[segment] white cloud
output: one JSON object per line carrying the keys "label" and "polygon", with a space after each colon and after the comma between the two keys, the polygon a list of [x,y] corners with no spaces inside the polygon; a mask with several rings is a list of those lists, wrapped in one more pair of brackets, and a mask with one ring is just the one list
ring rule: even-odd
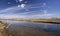
{"label": "white cloud", "polygon": [[11,18],[26,18],[26,15],[22,15],[12,14],[14,15],[8,14],[0,14],[0,18],[6,19]]}
{"label": "white cloud", "polygon": [[19,4],[18,7],[21,7]]}
{"label": "white cloud", "polygon": [[26,3],[27,3],[27,1],[23,2]]}
{"label": "white cloud", "polygon": [[23,9],[16,6],[12,6],[14,7],[5,8],[7,9],[0,10],[0,13],[8,12],[6,13],[11,12],[18,12],[16,11],[21,10]]}
{"label": "white cloud", "polygon": [[[50,18],[54,16],[56,14],[50,13],[42,13],[35,11],[29,11],[31,12],[20,13],[22,15],[27,15],[24,17],[31,18]],[[37,12],[37,13],[36,14],[36,12]]]}
{"label": "white cloud", "polygon": [[44,6],[46,6],[46,3],[43,3]]}
{"label": "white cloud", "polygon": [[0,18],[51,18],[54,14],[47,13],[46,16],[43,12],[43,14],[39,13],[29,12],[24,12],[26,13],[21,13],[10,15],[12,14],[0,14]]}
{"label": "white cloud", "polygon": [[8,4],[11,4],[9,1]]}
{"label": "white cloud", "polygon": [[26,5],[25,4],[21,4],[21,7],[24,8],[25,8]]}
{"label": "white cloud", "polygon": [[[24,12],[20,13],[11,15],[12,14],[0,14],[0,17],[3,18],[27,18],[25,17],[32,18],[46,18],[51,17],[55,14],[47,13],[46,9],[41,15],[40,11],[32,11],[26,12],[22,13]],[[0,9],[0,13],[7,12],[7,13],[10,12],[17,12],[17,10],[22,10],[21,6],[20,8],[16,6],[15,7],[11,7],[1,10]],[[19,4],[19,6],[20,6],[20,5]],[[23,4],[23,6],[24,6],[24,5]]]}
{"label": "white cloud", "polygon": [[19,0],[21,2],[24,0]]}
{"label": "white cloud", "polygon": [[[47,7],[46,4],[47,3],[37,3],[39,4],[35,4],[29,5],[30,8],[38,8]],[[36,7],[36,6],[37,6],[38,7]]]}
{"label": "white cloud", "polygon": [[[0,13],[4,13],[7,12],[5,13],[12,12],[10,13],[17,12],[19,10],[24,10],[29,11],[28,8],[23,8],[24,7],[26,6],[23,4],[21,5],[11,7],[1,10],[0,9]],[[21,7],[22,7],[22,8],[21,8]]]}

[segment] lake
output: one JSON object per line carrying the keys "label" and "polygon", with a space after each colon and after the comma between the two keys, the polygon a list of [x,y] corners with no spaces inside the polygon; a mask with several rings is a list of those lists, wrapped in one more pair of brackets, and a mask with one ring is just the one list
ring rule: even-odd
{"label": "lake", "polygon": [[7,23],[9,27],[7,31],[8,31],[9,34],[13,34],[10,36],[60,36],[60,24],[56,24],[44,23],[40,23],[32,22],[20,21],[14,21],[4,20],[6,21],[3,21]]}

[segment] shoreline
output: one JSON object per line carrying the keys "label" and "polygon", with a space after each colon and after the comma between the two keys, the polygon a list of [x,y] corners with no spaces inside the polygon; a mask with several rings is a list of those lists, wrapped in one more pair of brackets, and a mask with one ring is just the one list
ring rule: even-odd
{"label": "shoreline", "polygon": [[60,22],[51,22],[39,21],[33,21],[31,22],[43,23],[47,23],[56,24],[60,24]]}
{"label": "shoreline", "polygon": [[34,19],[36,20],[30,19],[32,20],[29,19],[27,20],[9,20],[12,21],[21,21],[32,22],[43,23],[49,23],[56,24],[60,24],[60,19],[59,21],[57,20],[53,20],[41,19],[43,20],[39,19],[40,20]]}

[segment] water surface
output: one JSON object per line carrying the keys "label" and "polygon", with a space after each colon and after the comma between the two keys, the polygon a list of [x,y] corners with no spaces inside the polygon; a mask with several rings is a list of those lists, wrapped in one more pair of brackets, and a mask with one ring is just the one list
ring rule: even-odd
{"label": "water surface", "polygon": [[23,31],[23,32],[27,30],[28,32],[28,28],[30,32],[31,30],[31,29],[39,31],[47,32],[52,33],[50,32],[57,33],[57,35],[55,36],[60,36],[60,24],[56,24],[44,23],[38,23],[32,22],[20,21],[8,21],[8,20],[4,22],[8,23],[9,29],[7,30],[11,30],[9,31],[14,30],[16,32],[21,32],[22,29]]}

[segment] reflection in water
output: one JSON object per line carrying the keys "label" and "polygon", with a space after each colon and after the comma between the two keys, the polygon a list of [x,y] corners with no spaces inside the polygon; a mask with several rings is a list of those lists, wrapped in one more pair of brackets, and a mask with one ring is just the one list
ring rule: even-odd
{"label": "reflection in water", "polygon": [[55,24],[43,23],[39,23],[27,22],[23,21],[25,22],[19,21],[7,21],[9,20],[5,21],[8,23],[9,27],[8,29],[7,27],[7,32],[8,36],[60,36],[60,24]]}

